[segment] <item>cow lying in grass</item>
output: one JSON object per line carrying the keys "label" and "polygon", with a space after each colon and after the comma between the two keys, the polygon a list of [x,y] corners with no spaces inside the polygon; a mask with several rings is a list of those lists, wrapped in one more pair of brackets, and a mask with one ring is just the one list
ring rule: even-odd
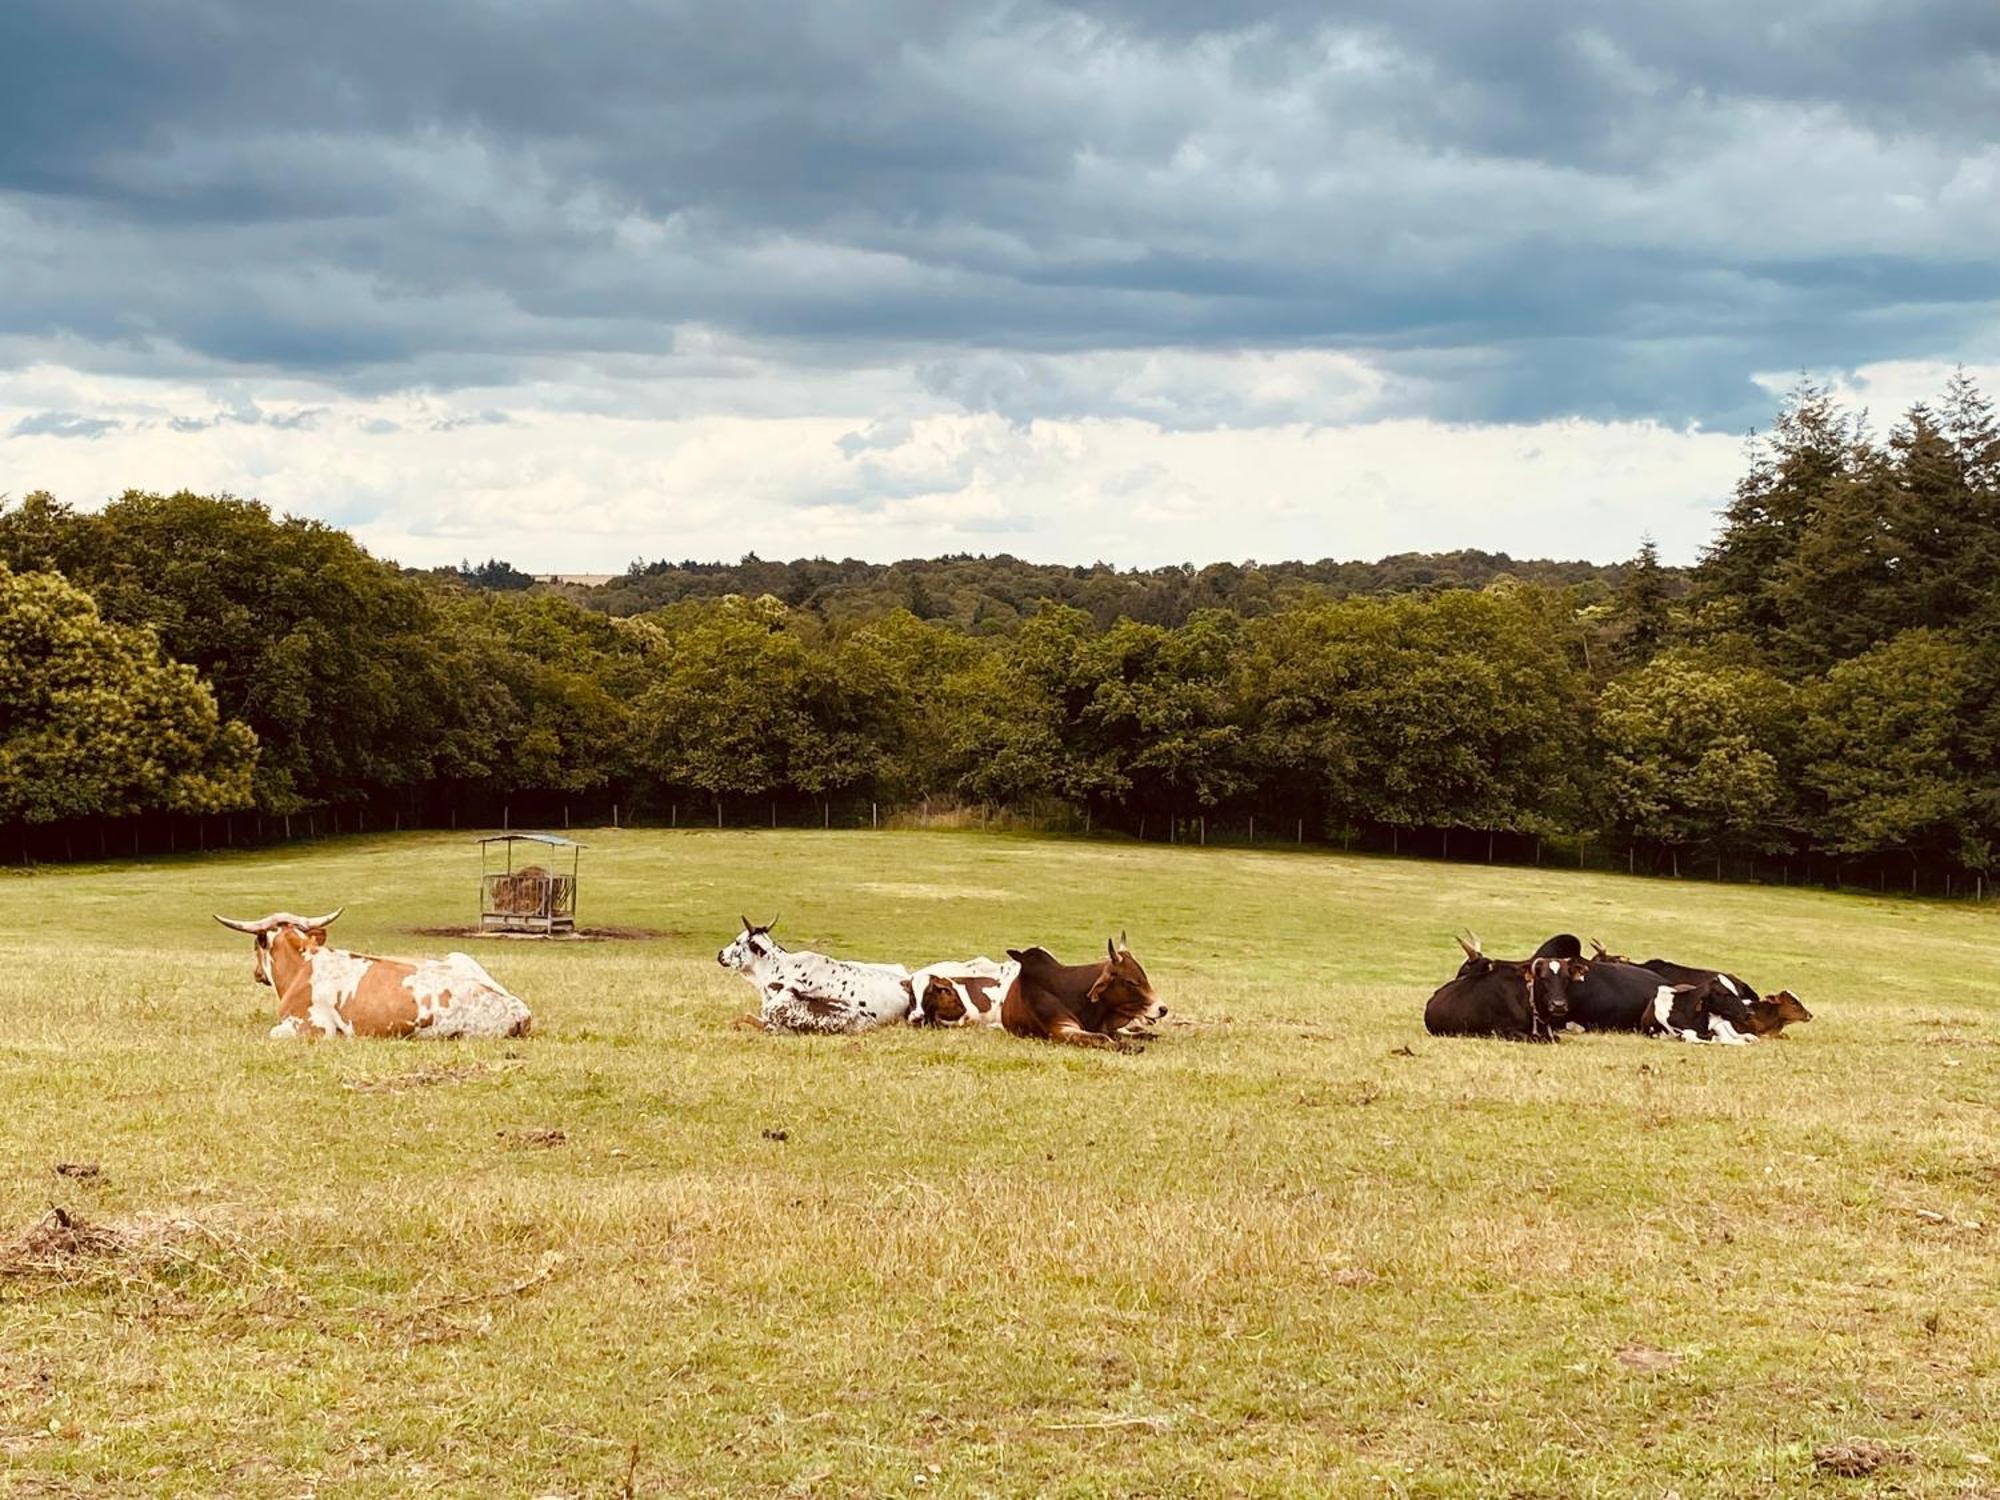
{"label": "cow lying in grass", "polygon": [[1733,974],[1654,958],[1636,964],[1622,956],[1608,953],[1600,942],[1593,940],[1594,962],[1625,966],[1651,975],[1689,997],[1679,1002],[1678,1023],[1663,1022],[1662,1029],[1683,1033],[1705,1029],[1712,1039],[1726,1041],[1781,1035],[1784,1026],[1812,1020],[1812,1014],[1792,991],[1784,990],[1762,997],[1748,982]]}
{"label": "cow lying in grass", "polygon": [[1509,1040],[1553,1043],[1568,1017],[1570,986],[1580,981],[1588,966],[1580,957],[1539,953],[1529,960],[1514,961],[1486,958],[1476,940],[1458,939],[1466,957],[1456,976],[1438,989],[1426,1004],[1424,1019],[1427,1032],[1442,1036],[1489,1036]]}
{"label": "cow lying in grass", "polygon": [[739,1019],[738,1024],[769,1031],[835,1034],[855,1034],[907,1018],[915,1001],[910,971],[902,965],[857,963],[808,951],[788,952],[771,935],[775,922],[756,925],[743,917],[743,931],[716,956],[719,964],[740,974],[760,992],[759,1012]]}
{"label": "cow lying in grass", "polygon": [[913,972],[909,980],[913,998],[908,1017],[910,1024],[929,1027],[1000,1026],[1002,999],[1021,968],[1017,962],[998,963],[983,956],[967,960],[933,964]]}
{"label": "cow lying in grass", "polygon": [[512,1037],[527,1035],[532,1025],[531,1011],[467,954],[454,952],[442,959],[406,960],[359,954],[327,946],[327,929],[343,909],[318,917],[302,917],[286,912],[251,921],[215,917],[222,925],[256,938],[253,977],[278,993],[278,1021],[269,1034],[273,1039],[353,1037],[417,1038]]}
{"label": "cow lying in grass", "polygon": [[1158,999],[1142,966],[1126,947],[1122,932],[1118,940],[1107,942],[1107,961],[1081,965],[1063,965],[1040,946],[1007,952],[1020,968],[1001,1002],[1001,1022],[1009,1034],[1087,1047],[1126,1049],[1133,1045],[1127,1029],[1162,1019],[1169,1011]]}

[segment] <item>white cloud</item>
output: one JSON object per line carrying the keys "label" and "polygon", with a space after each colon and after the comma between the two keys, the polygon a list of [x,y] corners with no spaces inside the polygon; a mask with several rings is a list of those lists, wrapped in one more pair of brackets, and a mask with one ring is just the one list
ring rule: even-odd
{"label": "white cloud", "polygon": [[[615,414],[591,385],[364,398],[301,380],[219,388],[39,367],[0,380],[0,432],[46,410],[87,410],[117,424],[87,443],[34,433],[0,441],[0,462],[13,493],[40,487],[86,505],[129,487],[231,492],[349,527],[377,552],[417,565],[497,554],[533,571],[617,569],[636,557],[855,555],[876,559],[954,551],[1009,551],[1036,559],[1147,564],[1223,558],[1350,557],[1472,546],[1527,556],[1620,558],[1649,530],[1672,559],[1691,559],[1742,464],[1737,438],[1643,421],[1456,425],[1407,416],[1340,422],[1389,388],[1362,363],[1309,351],[1292,354],[1083,356],[1045,362],[1035,376],[1065,390],[1110,392],[1097,413],[1024,421],[941,403],[910,370],[853,385],[836,373],[792,386],[788,410],[678,415],[672,378],[621,385]],[[1134,414],[1156,399],[1164,416],[1191,404],[1238,417],[1232,425],[1172,426]]]}

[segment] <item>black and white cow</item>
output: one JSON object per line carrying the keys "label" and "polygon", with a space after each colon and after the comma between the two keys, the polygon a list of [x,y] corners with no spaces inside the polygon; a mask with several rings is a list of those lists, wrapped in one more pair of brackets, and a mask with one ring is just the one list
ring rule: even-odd
{"label": "black and white cow", "polygon": [[[1813,1019],[1811,1013],[1793,992],[1784,989],[1766,997],[1738,975],[1713,969],[1690,966],[1656,957],[1634,965],[1654,974],[1672,985],[1691,985],[1703,990],[1702,1006],[1710,1033],[1716,1040],[1730,1040],[1725,1031],[1747,1039],[1780,1034],[1786,1025]],[[1607,953],[1602,944],[1592,940],[1597,960],[1628,964],[1632,961]]]}
{"label": "black and white cow", "polygon": [[902,965],[857,963],[808,951],[788,952],[770,935],[775,922],[757,926],[744,917],[743,932],[717,954],[717,963],[740,974],[760,992],[760,1010],[743,1023],[771,1031],[852,1034],[908,1018],[914,997],[909,970]]}
{"label": "black and white cow", "polygon": [[1689,1042],[1709,1040],[1738,1045],[1746,1040],[1724,1019],[1709,1012],[1708,1003],[1712,996],[1726,993],[1712,980],[1696,984],[1671,982],[1648,969],[1607,956],[1586,962],[1583,980],[1570,991],[1570,1022],[1581,1030],[1623,1031],[1667,1035]]}

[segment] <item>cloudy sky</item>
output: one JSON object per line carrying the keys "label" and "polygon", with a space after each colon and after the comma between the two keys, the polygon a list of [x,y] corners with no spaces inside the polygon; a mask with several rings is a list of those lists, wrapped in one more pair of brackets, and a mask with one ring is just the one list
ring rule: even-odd
{"label": "cloudy sky", "polygon": [[1076,5],[895,0],[7,0],[0,8],[0,493],[45,488],[87,505],[125,488],[226,490],[351,527],[377,550],[415,564],[499,554],[533,570],[615,571],[637,556],[913,555],[965,550],[1132,564],[1486,546],[1528,555],[1623,557],[1649,530],[1677,560],[1693,557],[1741,464],[1741,441],[1802,369],[1838,381],[1882,417],[1934,390],[1955,363],[2000,385],[2000,7],[1987,0],[1332,0],[1112,0]]}

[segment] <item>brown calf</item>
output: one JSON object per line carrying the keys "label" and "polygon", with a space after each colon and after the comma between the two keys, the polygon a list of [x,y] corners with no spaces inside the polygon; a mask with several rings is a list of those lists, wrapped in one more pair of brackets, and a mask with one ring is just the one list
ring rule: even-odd
{"label": "brown calf", "polygon": [[1117,1033],[1137,1022],[1158,1020],[1167,1014],[1167,1008],[1155,995],[1143,967],[1124,945],[1122,938],[1107,943],[1108,960],[1087,965],[1063,965],[1042,947],[1007,952],[1022,967],[1001,1002],[1001,1023],[1010,1034],[1096,1048],[1116,1048],[1127,1044]]}
{"label": "brown calf", "polygon": [[1760,1036],[1780,1035],[1787,1024],[1812,1021],[1812,1014],[1794,993],[1787,989],[1749,1002],[1746,1028],[1750,1033]]}

